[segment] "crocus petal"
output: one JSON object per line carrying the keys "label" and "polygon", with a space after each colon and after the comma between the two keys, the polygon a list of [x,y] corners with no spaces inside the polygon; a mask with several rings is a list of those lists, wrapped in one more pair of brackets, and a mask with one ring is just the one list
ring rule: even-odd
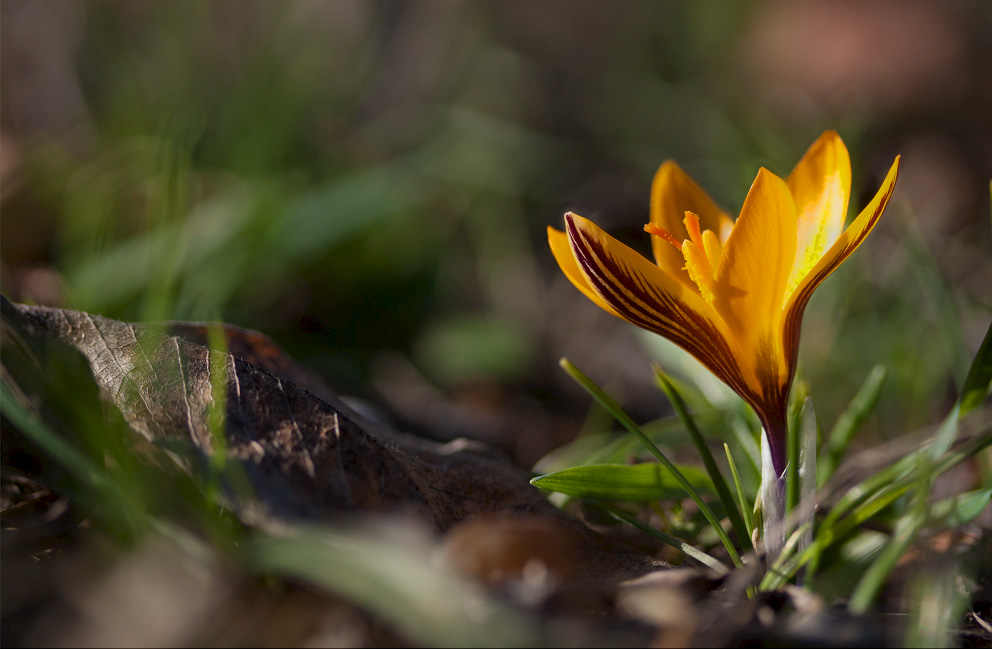
{"label": "crocus petal", "polygon": [[605,310],[613,315],[620,317],[616,310],[604,301],[591,287],[579,267],[573,254],[566,234],[549,226],[547,230],[550,247],[561,269],[569,280],[584,294],[591,300]]}
{"label": "crocus petal", "polygon": [[[727,214],[721,211],[701,187],[673,161],[666,161],[657,171],[652,185],[650,215],[650,222],[658,225],[680,241],[689,238],[683,222],[687,210],[699,216],[701,229],[714,231],[723,243],[733,227],[733,222]],[[688,286],[694,286],[683,268],[684,260],[680,252],[661,239],[653,237],[652,242],[654,256],[659,267]]]}
{"label": "crocus petal", "polygon": [[785,309],[784,335],[786,350],[786,357],[794,368],[803,313],[814,290],[844,261],[852,254],[868,235],[878,221],[892,195],[897,180],[900,158],[897,156],[881,186],[872,200],[816,264],[802,279],[787,303]]}
{"label": "crocus petal", "polygon": [[739,393],[746,394],[748,389],[739,369],[740,352],[722,321],[694,290],[669,276],[660,268],[583,217],[568,213],[566,217],[566,233],[576,260],[589,285],[625,320],[661,335],[678,344]]}
{"label": "crocus petal", "polygon": [[851,162],[846,146],[835,131],[827,131],[813,144],[788,177],[787,183],[794,199],[797,215],[797,255],[786,290],[790,294],[821,258],[826,250],[835,242],[844,228],[851,185]]}
{"label": "crocus petal", "polygon": [[900,160],[896,159],[877,195],[846,231],[842,231],[851,184],[850,156],[837,134],[829,130],[818,139],[785,181],[764,169],[759,171],[735,225],[675,163],[665,162],[656,174],[651,196],[651,221],[645,228],[653,237],[655,265],[580,216],[566,214],[566,233],[549,230],[550,245],[564,272],[580,290],[612,314],[667,338],[684,348],[749,403],[762,422],[776,478],[785,469],[788,396],[795,368],[802,314],[814,289],[862,243],[878,220],[893,192]]}
{"label": "crocus petal", "polygon": [[781,322],[786,284],[795,259],[796,245],[796,222],[793,201],[785,181],[762,167],[751,187],[730,237],[725,244],[715,276],[714,307],[737,338],[741,348],[751,351],[752,357],[748,361],[755,374],[751,379],[757,392],[770,397],[773,389],[777,390],[788,375],[781,342]]}

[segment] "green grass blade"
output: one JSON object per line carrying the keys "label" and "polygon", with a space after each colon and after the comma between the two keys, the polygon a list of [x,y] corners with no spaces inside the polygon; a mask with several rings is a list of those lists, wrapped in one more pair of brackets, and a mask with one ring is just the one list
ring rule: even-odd
{"label": "green grass blade", "polygon": [[674,384],[657,364],[653,368],[658,384],[665,393],[693,441],[716,490],[718,496],[723,504],[733,528],[742,546],[746,549],[750,549],[751,545],[750,533],[745,525],[737,504],[732,496],[709,448],[702,436],[693,418],[688,411],[684,400]]}
{"label": "green grass blade", "polygon": [[390,528],[389,533],[370,527],[349,529],[299,528],[279,537],[262,535],[245,543],[245,554],[257,570],[295,578],[313,584],[371,611],[395,626],[419,645],[443,647],[483,646],[494,647],[530,647],[543,645],[540,629],[533,618],[490,597],[446,570],[440,569],[430,560],[432,547],[413,530]]}
{"label": "green grass blade", "polygon": [[859,430],[873,410],[879,398],[886,374],[886,368],[877,364],[870,372],[847,407],[842,413],[828,435],[825,444],[825,453],[821,454],[818,469],[818,480],[821,485],[828,480],[846,453],[855,433]]}
{"label": "green grass blade", "polygon": [[963,416],[980,405],[988,396],[992,387],[992,324],[990,324],[978,351],[970,367],[964,383],[959,401],[960,405],[959,416]]}
{"label": "green grass blade", "polygon": [[947,453],[937,462],[934,475],[938,475],[946,471],[973,456],[985,448],[992,445],[992,428],[987,428],[980,432]]}
{"label": "green grass blade", "polygon": [[87,457],[55,433],[31,411],[17,400],[5,384],[0,384],[0,409],[12,424],[53,459],[72,474],[78,480],[86,486],[97,489],[106,489],[112,487],[105,472]]}
{"label": "green grass blade", "polygon": [[948,528],[957,527],[968,524],[980,515],[989,505],[992,500],[992,488],[985,488],[976,490],[963,492],[932,504],[929,512],[930,520],[936,525]]}
{"label": "green grass blade", "polygon": [[725,451],[736,489],[739,502],[749,537],[753,538],[754,524],[751,513],[751,509],[748,505],[737,468],[729,447],[725,442],[724,447]]}
{"label": "green grass blade", "polygon": [[[768,573],[761,583],[761,589],[776,589],[791,578],[800,567],[807,564],[814,568],[822,553],[832,544],[894,502],[912,488],[915,481],[919,480],[919,472],[913,471],[894,481],[884,482],[879,486],[878,473],[850,489],[848,494],[860,494],[855,498],[850,498],[848,502],[858,502],[857,506],[849,505],[843,510],[850,513],[842,518],[832,510],[821,524],[813,544],[800,553],[781,568],[781,573]],[[951,450],[932,465],[932,476],[936,477],[992,445],[992,429],[986,429],[963,443],[956,449]],[[905,458],[919,464],[923,450]]]}
{"label": "green grass blade", "polygon": [[882,552],[872,563],[854,589],[849,602],[849,608],[856,616],[866,613],[898,561],[912,544],[926,520],[927,500],[932,482],[932,469],[928,467],[922,471],[918,481],[914,504],[909,513],[900,519],[892,536]]}
{"label": "green grass blade", "polygon": [[927,520],[928,502],[933,482],[939,472],[938,462],[952,446],[959,432],[958,423],[964,409],[965,399],[975,400],[971,395],[979,394],[976,405],[983,400],[988,391],[988,382],[992,376],[985,367],[992,356],[992,345],[987,346],[989,332],[970,369],[959,400],[936,432],[927,449],[917,470],[915,501],[909,512],[898,521],[895,532],[883,552],[872,564],[859,582],[852,595],[849,605],[850,610],[856,614],[864,614],[872,603],[899,559],[910,546]]}
{"label": "green grass blade", "polygon": [[926,569],[908,584],[908,594],[901,595],[903,599],[913,602],[915,610],[910,618],[902,645],[908,649],[921,649],[966,646],[979,644],[973,635],[969,643],[961,628],[964,613],[969,609],[970,599],[968,590],[961,587],[961,561],[954,561],[949,565]]}
{"label": "green grass blade", "polygon": [[208,431],[211,437],[212,451],[208,458],[209,469],[206,490],[211,498],[219,498],[223,490],[221,479],[225,472],[227,461],[226,424],[226,410],[228,370],[227,339],[221,324],[209,324],[207,328],[209,377],[210,381],[210,402],[208,406],[207,417]]}
{"label": "green grass blade", "polygon": [[793,390],[795,394],[788,409],[787,420],[787,452],[785,508],[786,514],[792,513],[798,504],[799,498],[799,460],[801,449],[800,434],[803,411],[807,397],[806,385],[801,381],[796,381]]}
{"label": "green grass blade", "polygon": [[908,212],[896,212],[894,222],[901,230],[900,240],[911,261],[908,265],[919,288],[919,301],[933,305],[930,310],[935,326],[932,338],[926,342],[928,346],[937,346],[943,348],[943,360],[952,369],[956,386],[960,385],[961,377],[965,375],[970,363],[970,354],[963,336],[964,330],[953,292],[947,282],[920,226],[919,220],[911,217]]}
{"label": "green grass blade", "polygon": [[[680,499],[685,496],[685,491],[673,474],[660,464],[644,463],[635,465],[603,464],[578,466],[534,478],[530,483],[540,488],[582,498],[626,502],[643,502]],[[677,468],[699,492],[714,492],[713,486],[708,476],[696,467],[682,465]]]}
{"label": "green grass blade", "polygon": [[931,460],[935,461],[946,453],[952,446],[957,437],[959,430],[960,401],[952,409],[935,433],[926,450],[926,454]]}
{"label": "green grass blade", "polygon": [[[637,438],[627,433],[590,433],[577,438],[571,443],[553,451],[539,461],[535,466],[535,471],[548,473],[582,464],[596,464],[623,463],[633,455],[643,452],[643,446]],[[684,427],[675,415],[639,426],[655,445],[677,444],[685,440]],[[704,418],[704,429],[708,430],[723,420],[714,414]]]}
{"label": "green grass blade", "polygon": [[698,548],[643,522],[635,517],[614,508],[605,507],[606,511],[617,520],[627,523],[680,551],[721,574],[726,574],[730,571],[726,565]]}
{"label": "green grass blade", "polygon": [[921,448],[905,456],[893,464],[863,480],[845,493],[830,509],[825,518],[823,525],[828,527],[880,490],[903,479],[912,474],[926,448]]}
{"label": "green grass blade", "polygon": [[757,436],[748,424],[747,418],[733,412],[727,423],[737,443],[744,454],[747,464],[742,466],[749,466],[755,476],[760,476],[761,466],[761,454]]}
{"label": "green grass blade", "polygon": [[147,505],[140,490],[133,482],[140,479],[134,472],[135,467],[127,456],[120,455],[121,449],[109,445],[104,449],[110,459],[108,466],[102,466],[57,433],[15,397],[6,384],[0,384],[0,410],[19,431],[79,482],[82,496],[97,504],[102,515],[111,523],[115,533],[120,533],[127,537],[132,537],[145,529],[148,519]]}
{"label": "green grass blade", "polygon": [[[773,564],[768,571],[768,575],[783,574],[787,567],[794,559],[797,548],[803,535],[807,531],[805,527],[801,527],[792,533],[781,549]],[[763,584],[760,589],[764,590]],[[785,580],[792,576],[790,575]]]}
{"label": "green grass blade", "polygon": [[729,555],[736,566],[742,567],[743,563],[738,552],[710,508],[691,484],[640,429],[630,416],[608,395],[567,359],[562,359],[560,363],[567,373],[608,410],[621,424],[644,444],[647,449],[660,463],[668,468],[676,477],[718,535]]}

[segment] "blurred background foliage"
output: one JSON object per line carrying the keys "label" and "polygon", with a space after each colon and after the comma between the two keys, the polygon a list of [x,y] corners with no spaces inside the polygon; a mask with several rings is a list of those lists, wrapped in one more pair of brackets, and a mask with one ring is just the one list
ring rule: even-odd
{"label": "blurred background foliage", "polygon": [[75,308],[127,320],[219,320],[265,332],[344,392],[378,405],[400,425],[442,439],[465,435],[496,443],[527,466],[577,433],[588,413],[588,400],[559,369],[557,359],[566,355],[645,421],[666,414],[664,397],[653,385],[649,361],[660,353],[656,341],[589,304],[560,274],[547,247],[545,229],[574,209],[646,253],[649,185],[659,163],[673,157],[731,214],[736,214],[760,165],[784,176],[824,129],[838,129],[853,154],[852,217],[870,199],[896,153],[904,156],[901,177],[889,211],[865,246],[816,293],[806,315],[800,359],[821,423],[829,427],[875,363],[890,370],[879,406],[865,433],[873,442],[931,425],[945,414],[989,320],[992,302],[989,184],[992,170],[992,5],[980,2],[846,1],[654,2],[259,1],[5,1],[0,5],[2,290],[15,300]]}

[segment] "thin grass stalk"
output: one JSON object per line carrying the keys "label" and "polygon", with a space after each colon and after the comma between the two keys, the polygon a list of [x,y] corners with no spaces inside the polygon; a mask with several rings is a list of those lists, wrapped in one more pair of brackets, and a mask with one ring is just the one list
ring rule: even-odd
{"label": "thin grass stalk", "polygon": [[732,475],[744,520],[749,537],[754,534],[754,523],[751,514],[751,509],[748,505],[739,474],[728,444],[724,443],[724,449]]}
{"label": "thin grass stalk", "polygon": [[642,521],[631,515],[609,506],[602,506],[616,520],[629,524],[689,556],[722,575],[729,573],[729,568],[724,564],[704,551]]}
{"label": "thin grass stalk", "polygon": [[724,506],[732,526],[735,531],[743,548],[747,550],[752,548],[750,535],[743,518],[722,474],[717,466],[713,456],[688,410],[685,401],[672,382],[658,365],[654,365],[653,368],[657,382],[672,404],[676,413],[692,440],[716,489],[717,494]]}
{"label": "thin grass stalk", "polygon": [[560,363],[567,373],[608,410],[632,434],[642,442],[649,453],[670,470],[699,508],[701,512],[716,532],[736,567],[744,567],[738,552],[722,527],[711,509],[677,468],[650,440],[623,409],[608,395],[567,359],[562,359]]}

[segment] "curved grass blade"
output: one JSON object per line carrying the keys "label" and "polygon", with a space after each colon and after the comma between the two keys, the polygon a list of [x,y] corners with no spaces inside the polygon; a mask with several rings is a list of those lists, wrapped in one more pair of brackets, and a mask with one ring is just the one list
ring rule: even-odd
{"label": "curved grass blade", "polygon": [[567,359],[561,359],[560,364],[567,373],[598,401],[611,412],[616,419],[629,431],[642,442],[650,453],[676,476],[680,483],[699,508],[719,537],[736,567],[742,567],[743,563],[738,552],[722,527],[711,509],[702,499],[698,492],[681,473],[649,439],[626,412],[608,395]]}
{"label": "curved grass blade", "polygon": [[921,457],[921,462],[916,470],[917,478],[914,503],[910,511],[899,520],[894,533],[883,553],[874,561],[857,585],[849,603],[850,610],[856,614],[862,614],[867,611],[899,559],[914,541],[927,520],[928,502],[934,479],[939,474],[937,463],[951,447],[957,437],[959,429],[958,422],[968,409],[972,409],[982,402],[987,394],[992,377],[992,344],[989,339],[992,332],[991,326],[976,356],[971,365],[959,400],[939,428]]}
{"label": "curved grass blade", "polygon": [[367,608],[396,626],[419,645],[443,647],[483,646],[494,647],[531,647],[545,645],[540,629],[533,618],[488,596],[448,571],[440,569],[430,561],[431,548],[411,530],[392,529],[387,533],[373,527],[369,529],[358,527],[352,529],[303,527],[281,537],[261,535],[245,544],[245,554],[257,570],[301,579]]}
{"label": "curved grass blade", "polygon": [[[914,612],[906,628],[906,634],[901,646],[911,649],[924,649],[934,647],[956,647],[964,638],[960,624],[969,608],[970,600],[969,593],[960,587],[961,571],[960,561],[956,561],[950,566],[926,570],[917,576],[908,586],[909,595],[903,597],[916,603]],[[992,629],[985,625],[985,631],[989,633]],[[982,619],[972,614],[976,621]],[[975,637],[970,643],[977,644]],[[961,644],[969,644],[967,640]]]}
{"label": "curved grass blade", "polygon": [[[784,575],[785,567],[795,555],[802,536],[806,533],[807,529],[803,526],[794,531],[784,543],[772,565],[768,570],[768,575]],[[790,573],[787,577],[784,577],[783,582],[792,576]],[[763,581],[760,589],[765,590],[764,581]]]}
{"label": "curved grass blade", "polygon": [[825,452],[821,455],[817,472],[819,484],[823,484],[829,479],[844,456],[854,435],[862,426],[876,405],[887,373],[884,365],[876,365],[870,372],[847,407],[842,413],[828,435],[825,444]]}
{"label": "curved grass blade", "polygon": [[986,488],[977,490],[963,492],[932,504],[929,510],[930,519],[934,524],[949,528],[968,524],[980,515],[992,502],[992,488]]}
{"label": "curved grass blade", "polygon": [[[661,464],[643,463],[634,465],[608,464],[582,465],[531,479],[531,484],[540,488],[582,498],[626,502],[643,502],[680,499],[685,496],[685,491],[676,477]],[[682,465],[677,468],[698,491],[713,493],[713,485],[705,473],[696,467]]]}
{"label": "curved grass blade", "polygon": [[910,547],[926,521],[927,501],[932,483],[933,475],[929,466],[919,477],[914,503],[908,514],[900,518],[894,532],[880,555],[875,559],[859,581],[852,594],[849,603],[849,610],[856,615],[862,615],[866,613],[898,561]]}
{"label": "curved grass blade", "polygon": [[729,568],[717,559],[699,549],[683,541],[639,520],[635,517],[611,507],[605,507],[606,511],[617,520],[627,523],[669,545],[679,550],[722,575],[729,573]]}
{"label": "curved grass blade", "polygon": [[736,465],[728,445],[725,442],[724,448],[735,485],[742,513],[749,537],[753,537],[754,525],[750,507],[748,507],[747,501]]}
{"label": "curved grass blade", "polygon": [[787,416],[787,463],[785,473],[785,511],[788,515],[794,511],[799,501],[799,469],[801,449],[801,426],[804,410],[808,396],[808,386],[804,381],[796,379],[792,391],[793,395],[790,401]]}
{"label": "curved grass blade", "polygon": [[55,433],[31,411],[19,402],[5,384],[0,384],[0,409],[7,418],[35,444],[56,461],[78,480],[88,487],[99,490],[112,490],[114,486],[103,470],[85,455]]}
{"label": "curved grass blade", "polygon": [[[582,434],[570,443],[556,449],[545,456],[535,464],[534,471],[541,473],[549,473],[580,465],[625,463],[634,455],[643,454],[644,448],[639,440],[628,433],[611,432]],[[640,425],[641,429],[655,445],[675,445],[684,441],[684,427],[675,415]],[[697,416],[697,421],[707,431],[722,422],[723,418],[716,413],[711,413],[707,416],[701,417]]]}
{"label": "curved grass blade", "polygon": [[658,365],[654,363],[653,368],[659,386],[665,393],[693,441],[716,490],[718,496],[723,504],[733,528],[742,546],[746,550],[751,548],[751,538],[737,505],[714,459],[693,418],[687,410],[685,401],[671,380]]}
{"label": "curved grass blade", "polygon": [[[771,590],[779,587],[794,575],[800,567],[808,564],[811,573],[823,552],[833,543],[887,507],[911,489],[920,476],[920,471],[912,471],[895,480],[883,481],[878,478],[883,472],[874,475],[850,489],[848,494],[858,494],[847,498],[847,504],[838,509],[839,502],[821,524],[813,543],[782,566],[779,572],[766,574],[760,586],[763,590]],[[992,445],[992,429],[985,429],[946,454],[932,465],[932,476],[936,477]],[[911,464],[926,462],[922,458],[929,449],[925,447],[903,459]],[[840,518],[849,511],[847,516]]]}
{"label": "curved grass blade", "polygon": [[992,387],[992,324],[990,324],[978,351],[970,367],[964,383],[959,401],[960,405],[959,416],[963,416],[980,405],[989,395]]}

